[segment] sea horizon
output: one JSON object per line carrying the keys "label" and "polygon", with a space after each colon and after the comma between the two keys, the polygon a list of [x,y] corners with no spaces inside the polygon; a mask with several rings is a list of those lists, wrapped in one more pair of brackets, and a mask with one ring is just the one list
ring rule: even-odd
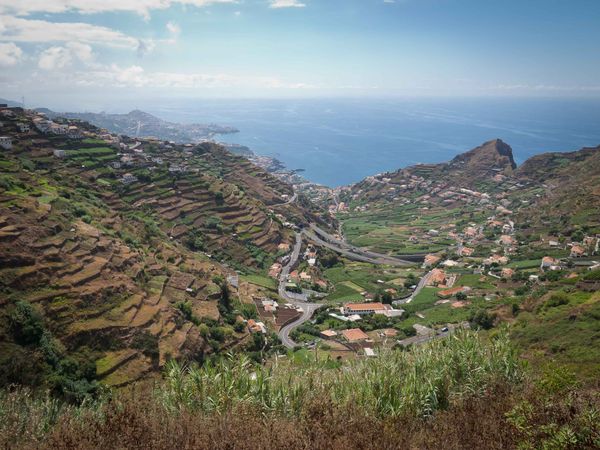
{"label": "sea horizon", "polygon": [[503,97],[437,98],[377,98],[271,98],[142,100],[129,107],[125,103],[112,106],[122,112],[140,109],[168,121],[184,123],[212,123],[236,127],[240,132],[216,136],[216,140],[226,143],[245,145],[256,154],[278,158],[288,169],[303,170],[302,175],[309,181],[331,187],[337,187],[355,183],[369,176],[421,163],[441,163],[493,139],[501,139],[513,148],[515,160],[519,165],[533,155],[548,152],[567,152],[600,145],[600,98],[512,98]]}
{"label": "sea horizon", "polygon": [[288,169],[304,169],[303,176],[310,181],[332,187],[337,187],[357,182],[366,177],[420,163],[437,163],[446,161],[485,142],[499,138],[511,146],[518,165],[535,154],[553,151],[573,151],[585,147],[600,145],[600,100],[576,99],[397,99],[329,99],[227,99],[196,101],[176,101],[156,107],[148,106],[146,111],[168,121],[183,122],[217,123],[238,128],[240,133],[218,136],[218,141],[246,145],[256,154],[278,158]]}

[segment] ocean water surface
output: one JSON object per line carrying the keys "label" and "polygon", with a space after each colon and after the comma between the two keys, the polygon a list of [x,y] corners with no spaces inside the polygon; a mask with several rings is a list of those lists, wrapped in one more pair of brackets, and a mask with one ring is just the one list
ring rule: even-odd
{"label": "ocean water surface", "polygon": [[453,99],[437,100],[312,99],[242,100],[220,99],[216,100],[175,100],[145,105],[143,109],[166,120],[181,122],[217,123],[237,127],[241,132],[220,137],[221,141],[246,145],[257,154],[277,157],[290,169],[304,169],[306,179],[333,187],[356,182],[367,176],[419,163],[442,162],[492,139],[499,138],[511,145],[518,163],[537,153],[552,151],[573,151],[583,147],[600,145],[600,100],[576,99]]}

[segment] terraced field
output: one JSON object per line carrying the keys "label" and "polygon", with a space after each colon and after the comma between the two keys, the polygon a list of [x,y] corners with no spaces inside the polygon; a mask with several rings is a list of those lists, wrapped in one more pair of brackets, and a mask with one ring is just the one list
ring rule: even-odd
{"label": "terraced field", "polygon": [[[152,244],[126,243],[128,236],[139,236],[144,224],[124,219],[111,208],[105,206],[94,211],[95,220],[89,223],[71,215],[74,206],[55,194],[55,188],[21,173],[20,179],[27,182],[27,190],[45,193],[36,198],[47,198],[43,203],[15,188],[4,192],[0,199],[0,281],[1,288],[0,305],[5,306],[18,300],[28,302],[43,311],[55,334],[66,348],[76,351],[83,344],[96,359],[97,374],[108,385],[122,385],[137,380],[158,369],[171,357],[203,358],[205,353],[212,351],[197,327],[183,317],[175,306],[179,302],[189,302],[197,316],[219,320],[220,316],[216,304],[220,291],[211,279],[215,276],[227,276],[225,271],[205,258],[190,252],[166,239],[152,240]],[[91,204],[72,198],[75,208],[91,208]]]}

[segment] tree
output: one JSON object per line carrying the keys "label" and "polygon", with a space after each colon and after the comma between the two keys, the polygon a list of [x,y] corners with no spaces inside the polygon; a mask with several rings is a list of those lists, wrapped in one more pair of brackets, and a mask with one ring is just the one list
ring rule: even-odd
{"label": "tree", "polygon": [[480,309],[474,313],[471,319],[471,324],[477,328],[481,328],[482,329],[487,330],[493,327],[496,316],[495,314],[490,314],[486,309]]}
{"label": "tree", "polygon": [[391,304],[393,300],[393,297],[391,293],[386,291],[384,291],[381,295],[381,302],[385,304]]}
{"label": "tree", "polygon": [[22,301],[18,301],[9,317],[11,330],[17,342],[24,344],[37,344],[39,343],[44,331],[44,326],[42,316],[30,303]]}

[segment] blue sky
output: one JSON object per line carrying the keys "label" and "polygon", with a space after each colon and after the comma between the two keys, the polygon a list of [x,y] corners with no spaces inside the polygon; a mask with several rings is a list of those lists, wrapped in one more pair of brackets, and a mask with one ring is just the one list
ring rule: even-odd
{"label": "blue sky", "polygon": [[205,0],[0,0],[0,97],[27,97],[39,104],[63,104],[125,98],[196,97],[445,96],[600,96],[600,0]]}

